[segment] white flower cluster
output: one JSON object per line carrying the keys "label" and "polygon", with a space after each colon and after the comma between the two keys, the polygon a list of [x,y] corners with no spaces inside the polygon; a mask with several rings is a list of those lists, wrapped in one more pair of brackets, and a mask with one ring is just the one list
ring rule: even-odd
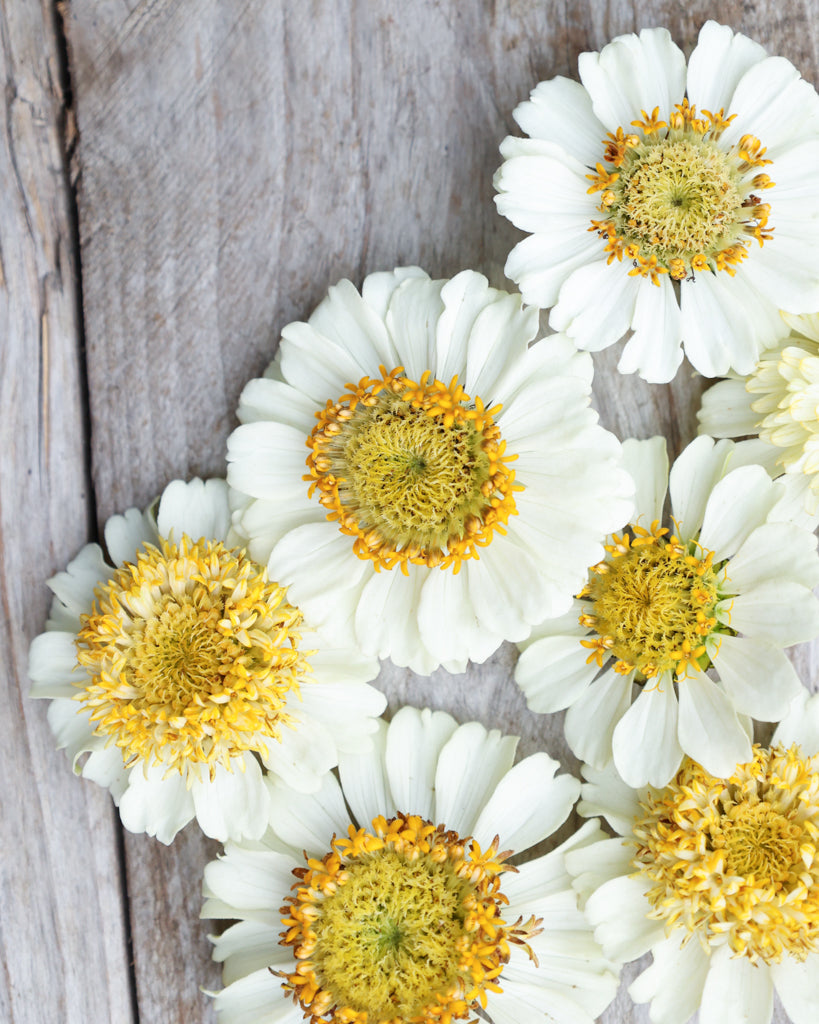
{"label": "white flower cluster", "polygon": [[[236,921],[213,941],[226,986],[215,998],[221,1024],[447,1024],[483,1013],[496,1024],[591,1024],[615,996],[621,964],[651,950],[655,961],[629,988],[656,1023],[769,1024],[775,987],[794,1024],[815,1024],[819,1006],[819,698],[810,699],[784,649],[819,636],[819,561],[813,529],[819,502],[819,252],[807,230],[819,217],[812,172],[819,156],[819,96],[794,68],[745,37],[709,21],[688,61],[662,28],[622,37],[579,59],[580,83],[561,78],[541,83],[513,115],[529,138],[507,138],[496,180],[498,210],[526,233],[505,267],[521,294],[499,291],[473,270],[441,281],[412,266],[337,284],[306,321],[288,325],[266,374],[245,386],[227,453],[227,480],[174,481],[146,511],[130,509],[105,524],[105,550],[91,543],[54,579],[51,617],[30,648],[31,696],[50,699],[49,724],[79,774],[110,789],[125,827],[168,843],[192,820],[226,849],[205,871],[205,917]],[[372,685],[383,657],[422,674],[484,661],[506,640],[521,646],[515,677],[533,712],[566,711],[565,739],[584,764],[584,786],[543,752],[515,762],[516,739],[442,713],[406,707],[384,722],[385,697]],[[664,439],[617,441],[590,406],[593,352],[627,337],[618,369],[668,382],[686,356],[706,376],[731,375],[705,395],[699,436],[669,465]],[[605,817],[616,837],[591,820],[547,854],[518,859],[565,824],[582,789],[581,815]],[[754,720],[781,723],[768,746],[754,743]],[[537,338],[541,307],[557,333]]]}

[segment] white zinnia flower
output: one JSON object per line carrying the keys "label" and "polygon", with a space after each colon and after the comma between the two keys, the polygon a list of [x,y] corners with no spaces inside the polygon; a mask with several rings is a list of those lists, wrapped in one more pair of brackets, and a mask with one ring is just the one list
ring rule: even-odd
{"label": "white zinnia flower", "polygon": [[715,437],[739,437],[757,433],[766,450],[763,454],[774,474],[784,472],[800,493],[807,512],[812,516],[819,514],[819,314],[800,316],[783,314],[792,333],[776,346],[764,352],[748,376],[735,374],[711,387],[703,396],[699,418],[701,431]]}
{"label": "white zinnia flower", "polygon": [[[622,535],[609,538],[606,560],[590,569],[589,581],[567,616],[539,626],[517,663],[516,678],[533,710],[545,713],[568,707],[565,725],[566,739],[577,756],[601,768],[613,757],[616,768],[630,785],[664,785],[675,773],[685,753],[716,775],[727,775],[735,764],[749,758],[751,747],[744,715],[771,722],[782,718],[801,685],[783,648],[819,635],[819,604],[810,589],[819,581],[815,536],[795,523],[782,521],[782,490],[759,465],[741,465],[747,449],[730,441],[699,437],[684,450],[669,473],[664,439],[626,442],[623,459],[637,486],[636,517]],[[671,516],[661,527],[667,489],[670,496]]]}
{"label": "white zinnia flower", "polygon": [[281,345],[265,379],[253,380],[244,390],[238,412],[242,424],[228,440],[228,480],[243,504],[233,519],[251,554],[285,585],[300,608],[340,640],[425,674],[441,664],[453,672],[485,659],[505,640],[523,640],[535,622],[565,612],[590,563],[602,556],[602,537],[627,519],[629,479],[619,467],[620,447],[589,406],[593,365],[565,338],[555,336],[528,347],[538,331],[538,311],[522,307],[520,297],[490,288],[483,276],[468,270],[448,281],[434,281],[416,267],[367,276],[360,294],[348,280],[333,288],[308,321],[284,327]]}
{"label": "white zinnia flower", "polygon": [[634,791],[612,773],[586,769],[580,813],[604,815],[619,836],[568,854],[567,863],[605,953],[618,962],[634,960],[650,950],[654,961],[628,988],[637,1003],[651,1002],[650,1018],[654,1024],[683,1024],[699,1009],[699,1024],[770,1024],[775,990],[793,1024],[815,1024],[819,1016],[819,699],[802,692],[776,731],[770,748],[755,746],[751,758],[720,779],[688,760],[667,788]]}
{"label": "white zinnia flower", "polygon": [[812,231],[819,215],[819,194],[812,176],[819,157],[819,96],[786,59],[768,56],[760,45],[722,25],[707,21],[688,63],[664,28],[616,38],[600,52],[579,55],[580,84],[562,77],[541,83],[513,115],[530,139],[507,138],[500,149],[505,160],[496,177],[498,210],[530,235],[510,253],[505,272],[519,285],[525,302],[553,308],[549,324],[569,335],[583,349],[599,351],[631,332],[618,367],[658,383],[672,379],[685,353],[695,368],[707,376],[750,372],[760,353],[786,333],[778,309],[801,313],[819,309],[819,251]]}
{"label": "white zinnia flower", "polygon": [[547,1019],[558,1024],[591,1024],[612,999],[618,984],[577,907],[563,855],[594,841],[602,834],[591,822],[552,852],[514,868],[508,861],[547,837],[565,821],[580,789],[578,779],[557,773],[558,763],[539,752],[513,766],[517,739],[473,722],[459,727],[447,713],[403,707],[379,733],[378,750],[362,755],[342,754],[339,765],[341,786],[330,773],[318,793],[305,796],[271,781],[271,829],[259,844],[228,844],[224,857],[206,866],[204,917],[239,920],[214,940],[214,959],[224,962],[225,989],[216,997],[219,1024],[302,1024],[363,1024],[471,1020],[482,1007],[495,1024],[519,1024]]}
{"label": "white zinnia flower", "polygon": [[269,796],[263,781],[264,769],[300,790],[317,790],[322,776],[337,764],[339,752],[367,749],[386,699],[366,682],[378,673],[377,661],[327,644],[288,602],[283,587],[269,581],[265,570],[230,545],[228,487],[222,479],[171,483],[160,498],[157,512],[132,509],[107,521],[105,544],[116,568],[108,565],[98,544],[89,544],[49,585],[55,594],[46,631],[34,639],[30,652],[31,697],[53,698],[47,717],[60,747],[65,747],[77,773],[110,789],[126,829],[153,835],[166,844],[195,816],[205,834],[221,840],[260,836],[267,826]]}

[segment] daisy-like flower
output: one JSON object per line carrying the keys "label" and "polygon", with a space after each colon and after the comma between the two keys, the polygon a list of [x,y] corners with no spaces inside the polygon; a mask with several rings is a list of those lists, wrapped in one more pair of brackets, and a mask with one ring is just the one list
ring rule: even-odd
{"label": "daisy-like flower", "polygon": [[[819,581],[815,536],[795,523],[780,520],[784,490],[759,465],[742,465],[743,446],[702,436],[685,448],[669,473],[664,439],[625,442],[624,460],[636,483],[636,517],[626,530],[609,538],[605,559],[590,569],[587,583],[567,616],[541,625],[519,659],[515,676],[533,710],[548,713],[568,706],[565,727],[568,744],[579,757],[600,768],[612,758],[618,771],[631,786],[667,784],[686,754],[716,775],[728,775],[735,764],[751,759],[748,717],[778,722],[802,687],[783,648],[819,635],[819,605],[811,590]],[[667,489],[670,497],[671,517],[662,519]]]}
{"label": "daisy-like flower", "polygon": [[126,829],[153,835],[166,844],[195,816],[205,834],[221,840],[259,837],[268,825],[269,795],[262,779],[265,771],[300,790],[317,790],[323,775],[337,764],[339,751],[367,749],[386,699],[366,682],[377,675],[378,663],[350,650],[338,650],[321,638],[262,567],[231,545],[227,484],[221,480],[170,483],[157,504],[144,513],[134,508],[107,521],[104,540],[115,567],[108,565],[98,544],[88,544],[67,568],[48,582],[55,595],[45,633],[35,638],[30,651],[31,696],[52,699],[47,718],[61,748],[66,748],[76,772],[110,789]]}
{"label": "daisy-like flower", "polygon": [[664,28],[618,37],[599,53],[580,54],[580,84],[560,77],[540,84],[513,115],[530,139],[507,138],[500,149],[505,160],[496,177],[498,210],[530,235],[513,249],[505,268],[528,302],[552,309],[549,323],[587,350],[601,350],[633,331],[619,362],[620,372],[637,372],[648,381],[670,381],[685,353],[695,368],[707,376],[750,372],[761,352],[786,334],[778,310],[802,313],[819,309],[819,251],[811,235],[819,207],[811,172],[819,156],[819,96],[786,59],[768,56],[755,42],[711,21],[704,25],[689,62]]}
{"label": "daisy-like flower", "polygon": [[590,1024],[612,999],[618,984],[577,905],[564,864],[565,852],[598,840],[598,823],[589,823],[554,851],[515,868],[511,860],[551,834],[569,815],[580,786],[574,777],[556,774],[558,763],[539,752],[512,766],[518,739],[470,723],[459,727],[447,713],[403,708],[381,729],[376,750],[362,755],[342,754],[339,765],[341,786],[330,773],[318,793],[305,796],[271,781],[271,829],[260,843],[228,845],[224,857],[206,866],[204,917],[239,919],[215,941],[214,959],[224,962],[225,989],[215,998],[219,1024],[302,1024],[436,1024],[473,1019],[477,1009],[484,1009],[495,1024],[535,1024],[547,1018],[561,1024]]}
{"label": "daisy-like flower", "polygon": [[793,1024],[814,1024],[819,1017],[819,700],[803,691],[778,727],[770,747],[755,746],[749,759],[719,778],[688,759],[666,788],[631,790],[613,773],[587,769],[580,812],[605,816],[619,836],[568,854],[567,864],[606,954],[623,963],[651,951],[654,963],[633,982],[628,992],[637,1003],[650,1002],[653,1024],[683,1024],[699,1009],[699,1024],[770,1024],[775,988]]}
{"label": "daisy-like flower", "polygon": [[752,372],[746,376],[735,374],[711,387],[703,396],[699,418],[701,431],[715,437],[740,437],[756,433],[767,449],[765,453],[774,473],[785,473],[801,494],[808,515],[819,515],[819,314],[800,316],[783,314],[791,333],[775,347],[764,352]]}
{"label": "daisy-like flower", "polygon": [[520,297],[492,289],[481,275],[468,270],[448,281],[434,281],[416,267],[367,276],[360,294],[348,280],[335,286],[307,322],[285,326],[277,356],[264,378],[249,382],[237,412],[242,424],[228,440],[228,481],[240,495],[234,526],[255,559],[268,564],[272,576],[288,586],[295,602],[336,638],[425,674],[441,664],[453,672],[485,659],[505,640],[522,640],[536,622],[566,610],[590,563],[602,555],[602,538],[629,517],[628,479],[619,466],[620,447],[589,406],[592,365],[566,338],[556,336],[528,347],[538,331],[538,311],[522,307]]}

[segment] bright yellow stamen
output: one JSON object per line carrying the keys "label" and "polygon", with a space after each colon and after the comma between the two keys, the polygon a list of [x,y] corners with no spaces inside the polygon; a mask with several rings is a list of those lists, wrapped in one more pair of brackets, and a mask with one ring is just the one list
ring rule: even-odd
{"label": "bright yellow stamen", "polygon": [[609,263],[625,256],[635,264],[629,274],[645,277],[658,286],[665,274],[681,281],[694,272],[723,270],[733,276],[739,263],[748,256],[748,245],[753,238],[761,245],[772,238],[772,228],[768,227],[769,210],[751,190],[769,188],[774,184],[766,174],[757,174],[749,181],[749,171],[771,164],[759,139],[747,134],[728,150],[717,143],[721,135],[734,118],[723,111],[698,113],[684,98],[664,121],[659,118],[659,107],[630,123],[639,135],[619,127],[603,141],[604,159],[587,177],[591,183],[587,193],[602,192],[600,208],[606,219],[592,221],[592,229],[603,238]]}
{"label": "bright yellow stamen", "polygon": [[666,789],[650,793],[642,804],[645,813],[635,822],[634,835],[637,848],[635,867],[654,884],[648,893],[652,918],[666,922],[669,929],[680,926],[706,946],[728,941],[733,952],[755,961],[779,962],[784,953],[799,960],[819,950],[819,859],[816,855],[819,838],[819,755],[805,757],[797,747],[766,749],[755,745],[753,761],[740,765],[729,779],[714,778],[689,759]]}
{"label": "bright yellow stamen", "polygon": [[353,547],[359,558],[373,560],[376,570],[414,564],[458,571],[463,560],[479,557],[479,549],[489,544],[495,531],[502,533],[510,515],[516,514],[514,491],[521,489],[510,466],[517,456],[505,454],[505,443],[494,420],[501,406],[486,409],[480,398],[469,398],[455,376],[447,386],[426,371],[417,383],[404,376],[400,367],[388,373],[382,365],[380,379],[365,378],[315,416],[319,421],[307,442],[310,496],[317,490],[330,519],[338,522],[340,531],[356,538]]}
{"label": "bright yellow stamen", "polygon": [[306,867],[294,869],[296,893],[283,908],[281,944],[291,946],[298,964],[292,972],[278,972],[310,1024],[445,1024],[470,1017],[478,1006],[486,1006],[486,992],[501,992],[497,981],[510,955],[510,942],[522,946],[537,964],[528,941],[542,930],[535,918],[508,925],[499,914],[507,901],[498,886],[502,873],[516,870],[505,862],[511,853],[500,852],[497,839],[483,852],[475,841],[414,816],[400,814],[392,819],[376,818],[369,829],[349,827],[347,839],[333,838],[330,851],[320,860],[308,859]]}
{"label": "bright yellow stamen", "polygon": [[189,778],[198,777],[203,765],[212,777],[217,762],[230,769],[230,759],[246,750],[266,750],[266,740],[278,741],[282,728],[292,721],[284,709],[288,694],[297,693],[310,668],[299,648],[301,613],[286,602],[284,589],[270,582],[264,569],[220,543],[182,537],[178,545],[162,540],[158,548],[147,544],[134,563],[125,563],[96,591],[97,601],[77,636],[78,660],[92,677],[75,697],[90,710],[96,733],[121,748],[125,764],[160,764]]}
{"label": "bright yellow stamen", "polygon": [[579,642],[591,652],[586,663],[596,662],[601,667],[610,655],[616,658],[615,669],[624,674],[635,669],[646,679],[665,671],[674,671],[678,678],[686,675],[689,669],[706,667],[707,659],[705,640],[724,627],[718,625],[714,608],[722,596],[719,570],[713,568],[713,554],[692,543],[685,545],[656,522],[648,530],[636,523],[621,535],[615,535],[606,547],[608,559],[590,570],[589,582],[580,595],[588,603],[579,620],[586,628],[594,629],[597,635]]}

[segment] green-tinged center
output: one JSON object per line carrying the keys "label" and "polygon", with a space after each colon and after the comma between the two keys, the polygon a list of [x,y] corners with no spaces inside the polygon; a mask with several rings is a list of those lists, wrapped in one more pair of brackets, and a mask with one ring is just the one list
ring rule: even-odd
{"label": "green-tinged center", "polygon": [[691,545],[682,545],[675,536],[666,538],[667,530],[658,530],[655,525],[651,532],[636,526],[606,547],[610,557],[592,569],[589,583],[581,596],[590,600],[592,606],[580,617],[583,624],[594,628],[598,636],[582,643],[592,651],[589,661],[597,657],[599,664],[608,653],[616,658],[618,671],[627,672],[636,669],[645,679],[671,670],[682,676],[689,665],[703,667],[708,664],[705,641],[718,627],[715,610],[718,599],[718,574],[713,567],[713,554]]}

